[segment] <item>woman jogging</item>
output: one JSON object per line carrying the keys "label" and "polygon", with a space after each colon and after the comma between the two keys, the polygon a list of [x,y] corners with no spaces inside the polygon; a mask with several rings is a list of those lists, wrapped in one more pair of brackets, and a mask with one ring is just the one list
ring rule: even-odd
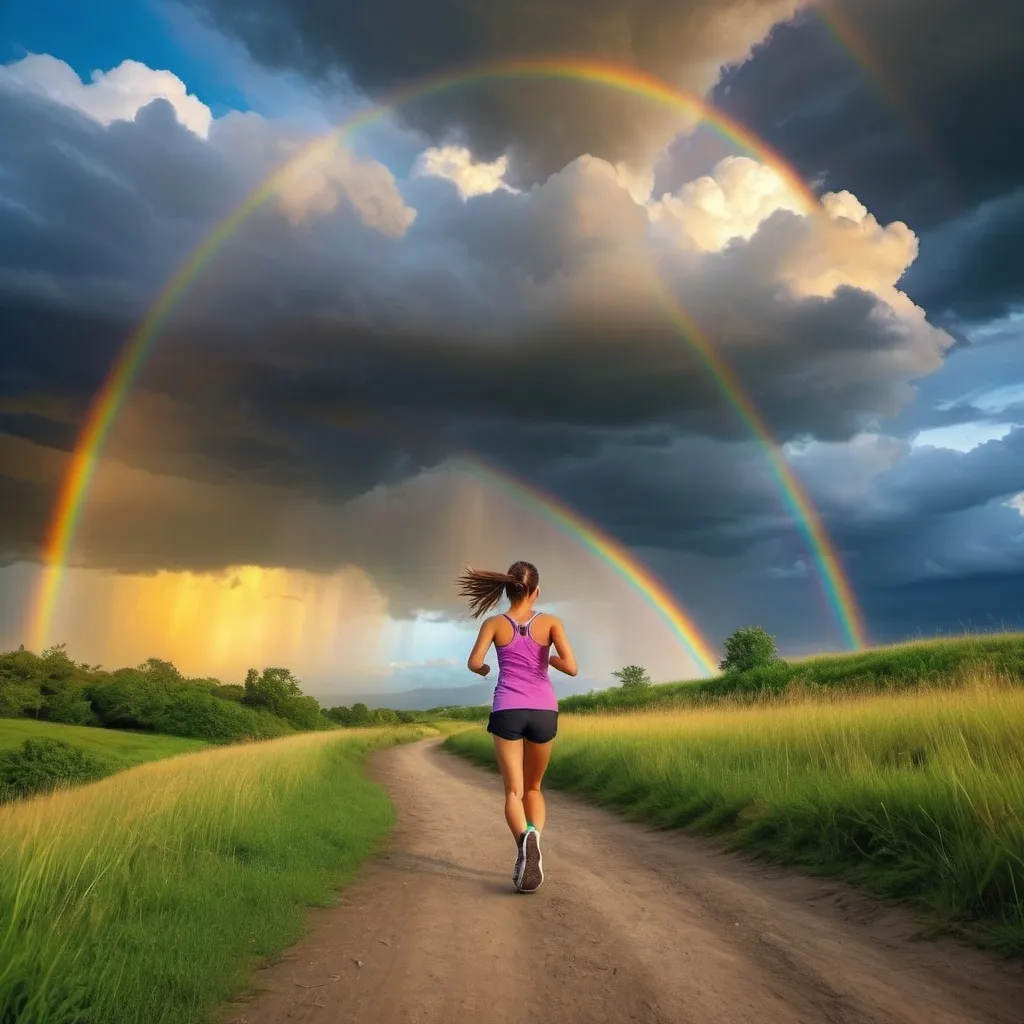
{"label": "woman jogging", "polygon": [[[533,564],[518,560],[504,573],[467,569],[458,580],[461,595],[470,599],[471,612],[475,618],[495,607],[504,593],[510,604],[508,611],[484,620],[467,663],[470,670],[485,678],[491,668],[483,661],[492,642],[497,652],[498,674],[487,730],[494,736],[495,753],[505,788],[505,818],[515,840],[518,852],[512,880],[519,891],[534,892],[543,881],[540,836],[547,818],[540,784],[549,762],[552,744],[557,731],[557,700],[548,673],[549,665],[570,676],[577,675],[577,664],[559,618],[532,610],[539,595],[539,573]],[[548,657],[552,644],[557,654]]]}

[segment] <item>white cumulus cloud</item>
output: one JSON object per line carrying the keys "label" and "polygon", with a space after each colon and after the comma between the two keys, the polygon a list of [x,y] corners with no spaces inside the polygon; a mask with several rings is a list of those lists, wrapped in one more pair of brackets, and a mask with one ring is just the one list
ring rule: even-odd
{"label": "white cumulus cloud", "polygon": [[43,94],[55,102],[76,109],[104,125],[120,120],[134,120],[138,111],[157,99],[164,99],[172,106],[179,122],[201,137],[207,137],[213,120],[212,111],[194,95],[188,92],[185,83],[170,71],[152,69],[140,62],[128,59],[109,71],[93,70],[90,83],[85,83],[66,62],[47,54],[30,54],[20,60],[0,68],[0,80]]}
{"label": "white cumulus cloud", "polygon": [[650,219],[660,232],[680,245],[704,252],[720,251],[733,239],[749,239],[768,216],[780,210],[802,213],[807,203],[775,170],[748,157],[726,157],[717,164],[711,173],[685,184],[674,194],[666,194],[659,200],[648,204]]}
{"label": "white cumulus cloud", "polygon": [[463,199],[491,193],[500,190],[515,192],[504,180],[508,167],[507,157],[503,155],[491,163],[476,161],[468,148],[454,145],[429,148],[419,155],[412,174],[417,177],[439,177],[450,181],[455,185]]}
{"label": "white cumulus cloud", "polygon": [[363,223],[390,237],[401,238],[416,217],[416,212],[405,204],[390,170],[377,161],[358,157],[346,148],[331,143],[315,145],[294,159],[280,176],[276,191],[277,200],[294,224],[316,215],[330,214],[343,198],[356,211]]}

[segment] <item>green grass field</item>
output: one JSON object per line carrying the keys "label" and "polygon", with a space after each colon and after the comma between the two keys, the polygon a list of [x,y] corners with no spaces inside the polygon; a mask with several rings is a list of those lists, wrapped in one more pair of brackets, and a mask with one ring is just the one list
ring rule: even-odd
{"label": "green grass field", "polygon": [[200,750],[209,745],[204,741],[163,735],[79,726],[72,726],[20,718],[0,718],[0,752],[20,746],[24,740],[32,738],[60,740],[86,750],[110,762],[113,770],[130,767],[150,761],[163,759]]}
{"label": "green grass field", "polygon": [[1024,683],[1024,634],[1007,633],[924,640],[870,649],[861,652],[818,656],[779,663],[775,666],[746,673],[716,676],[710,679],[665,683],[630,691],[619,686],[561,699],[559,708],[570,713],[603,713],[619,710],[707,705],[738,698],[757,699],[768,693],[780,694],[792,689],[829,691],[892,692],[924,686],[955,685],[963,679],[981,676],[997,676],[1011,682]]}
{"label": "green grass field", "polygon": [[[892,695],[820,695],[766,703],[609,715],[563,716],[547,781],[654,824],[725,834],[731,845],[810,870],[845,877],[883,895],[912,900],[935,928],[949,928],[986,946],[1024,955],[1024,688],[1001,682],[978,683],[953,689],[909,691]],[[479,728],[450,736],[446,745],[480,762],[493,766],[492,738]]]}
{"label": "green grass field", "polygon": [[206,749],[188,756],[144,764],[87,786],[0,806],[0,921],[7,922],[0,934],[0,1024],[190,1024],[208,1019],[213,1007],[243,987],[254,962],[291,944],[301,933],[305,907],[325,903],[391,826],[393,810],[384,792],[365,778],[361,765],[371,749],[423,735],[426,729],[406,728],[304,734],[275,741]]}

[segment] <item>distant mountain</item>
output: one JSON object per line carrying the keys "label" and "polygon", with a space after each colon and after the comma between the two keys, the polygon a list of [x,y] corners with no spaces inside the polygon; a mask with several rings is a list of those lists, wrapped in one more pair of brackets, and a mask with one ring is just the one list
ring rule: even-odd
{"label": "distant mountain", "polygon": [[[490,704],[493,692],[493,682],[487,682],[447,688],[422,688],[401,692],[350,693],[336,694],[314,694],[322,707],[327,708],[341,705],[348,706],[357,703],[365,703],[369,708],[385,707],[397,710],[424,710],[445,706],[474,706]],[[560,698],[590,687],[588,683],[574,686],[572,681],[553,681],[556,693]]]}

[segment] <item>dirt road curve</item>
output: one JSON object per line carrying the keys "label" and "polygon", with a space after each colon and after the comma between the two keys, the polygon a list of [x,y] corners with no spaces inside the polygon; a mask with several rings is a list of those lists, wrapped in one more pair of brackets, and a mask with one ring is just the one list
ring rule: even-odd
{"label": "dirt road curve", "polygon": [[967,1024],[1024,1022],[1024,969],[955,944],[912,941],[913,923],[904,913],[877,905],[842,886],[748,863],[679,834],[651,832],[559,794],[551,794],[544,846],[546,881],[537,894],[517,894],[510,887],[514,847],[501,818],[498,777],[469,766],[429,741],[380,753],[372,770],[396,800],[400,822],[386,852],[368,865],[338,907],[313,913],[311,935],[255,977],[261,993],[224,1014],[234,1024],[407,1024],[458,1024],[643,1022],[681,1024]]}

